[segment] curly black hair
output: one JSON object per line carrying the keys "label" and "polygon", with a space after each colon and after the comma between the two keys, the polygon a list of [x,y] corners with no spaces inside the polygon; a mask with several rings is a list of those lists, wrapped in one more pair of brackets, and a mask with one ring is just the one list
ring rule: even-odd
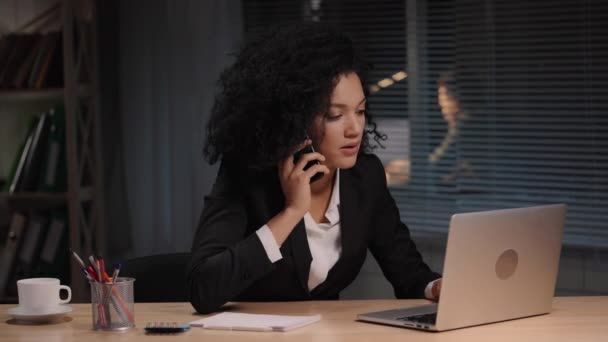
{"label": "curly black hair", "polygon": [[[223,71],[218,82],[219,89],[207,127],[207,138],[204,148],[204,155],[212,165],[219,160],[248,169],[261,170],[273,167],[293,152],[293,148],[303,141],[317,115],[324,115],[328,111],[332,92],[340,76],[353,72],[359,76],[364,92],[367,97],[366,75],[371,66],[363,60],[350,37],[333,27],[318,22],[278,27],[260,35],[242,48],[232,66]],[[377,131],[368,108],[366,112],[367,127],[362,142],[362,151],[369,151],[377,146],[369,144],[369,133],[379,145],[386,137]]]}

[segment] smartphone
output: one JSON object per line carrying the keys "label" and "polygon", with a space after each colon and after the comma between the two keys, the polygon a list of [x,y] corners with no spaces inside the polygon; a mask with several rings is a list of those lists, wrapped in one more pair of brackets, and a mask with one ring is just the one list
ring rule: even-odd
{"label": "smartphone", "polygon": [[[294,154],[294,164],[296,164],[302,156],[303,154],[307,153],[311,153],[315,152],[314,148],[311,143],[305,147]],[[324,173],[320,172],[318,172],[310,179],[310,183],[312,183],[318,180],[323,177]],[[309,162],[305,165],[304,170],[307,170],[312,166],[316,164],[320,165],[320,162],[318,160],[314,160]],[[305,138],[309,139],[307,134]]]}

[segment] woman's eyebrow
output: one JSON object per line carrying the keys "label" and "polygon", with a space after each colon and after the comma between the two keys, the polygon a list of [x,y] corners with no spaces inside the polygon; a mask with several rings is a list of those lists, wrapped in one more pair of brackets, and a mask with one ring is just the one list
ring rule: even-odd
{"label": "woman's eyebrow", "polygon": [[[349,107],[348,105],[340,103],[331,103],[330,106],[335,107],[345,108]],[[358,106],[365,102],[366,100],[365,96],[357,105]]]}

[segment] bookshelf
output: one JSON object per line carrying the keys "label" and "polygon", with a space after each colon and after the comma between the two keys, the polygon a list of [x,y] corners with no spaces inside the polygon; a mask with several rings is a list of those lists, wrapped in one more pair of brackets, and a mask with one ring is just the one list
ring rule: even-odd
{"label": "bookshelf", "polygon": [[[53,12],[60,24],[62,42],[60,47],[62,53],[63,85],[36,89],[0,89],[0,103],[11,103],[10,108],[17,108],[19,104],[44,103],[59,103],[63,105],[65,120],[65,167],[67,190],[59,192],[21,191],[10,193],[0,191],[0,200],[6,201],[10,212],[37,210],[67,209],[66,223],[69,247],[80,255],[105,254],[103,193],[101,149],[98,97],[99,82],[97,73],[96,8],[96,1],[61,0],[44,14]],[[62,283],[68,283],[72,290],[72,301],[81,302],[88,299],[89,291],[81,270],[76,264],[69,261],[69,279],[62,279]],[[5,289],[0,289],[0,302],[11,302],[17,299],[5,295]],[[15,109],[14,114],[18,115],[23,113]]]}
{"label": "bookshelf", "polygon": [[11,210],[43,209],[49,209],[66,206],[67,201],[67,193],[63,192],[19,192],[14,194],[4,193],[0,193],[0,198],[6,198],[8,205]]}
{"label": "bookshelf", "polygon": [[[65,88],[46,88],[44,89],[21,89],[17,90],[9,89],[0,89],[0,102],[4,103],[27,102],[35,101],[40,102],[55,102],[64,100]],[[89,92],[89,88],[85,83],[77,86],[77,96],[82,97],[86,96]]]}

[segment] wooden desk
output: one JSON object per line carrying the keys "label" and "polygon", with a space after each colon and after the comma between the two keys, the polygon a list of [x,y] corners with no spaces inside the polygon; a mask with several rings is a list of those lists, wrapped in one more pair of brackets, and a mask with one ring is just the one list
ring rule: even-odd
{"label": "wooden desk", "polygon": [[251,313],[303,315],[321,313],[323,318],[320,322],[288,332],[249,332],[208,330],[193,327],[189,332],[169,337],[144,335],[143,327],[149,321],[166,321],[189,322],[203,316],[193,316],[193,308],[187,303],[151,304],[136,304],[135,313],[137,327],[123,332],[100,332],[91,330],[91,313],[89,304],[74,304],[70,321],[57,324],[39,326],[11,324],[11,319],[5,312],[13,305],[0,305],[0,342],[11,341],[41,341],[45,342],[68,341],[156,341],[165,340],[218,341],[305,341],[309,342],[338,341],[373,341],[377,342],[404,341],[520,341],[608,341],[608,297],[563,297],[554,299],[554,308],[552,314],[439,333],[424,332],[354,321],[357,313],[416,305],[425,302],[420,300],[376,300],[274,303],[234,303],[229,310]]}

